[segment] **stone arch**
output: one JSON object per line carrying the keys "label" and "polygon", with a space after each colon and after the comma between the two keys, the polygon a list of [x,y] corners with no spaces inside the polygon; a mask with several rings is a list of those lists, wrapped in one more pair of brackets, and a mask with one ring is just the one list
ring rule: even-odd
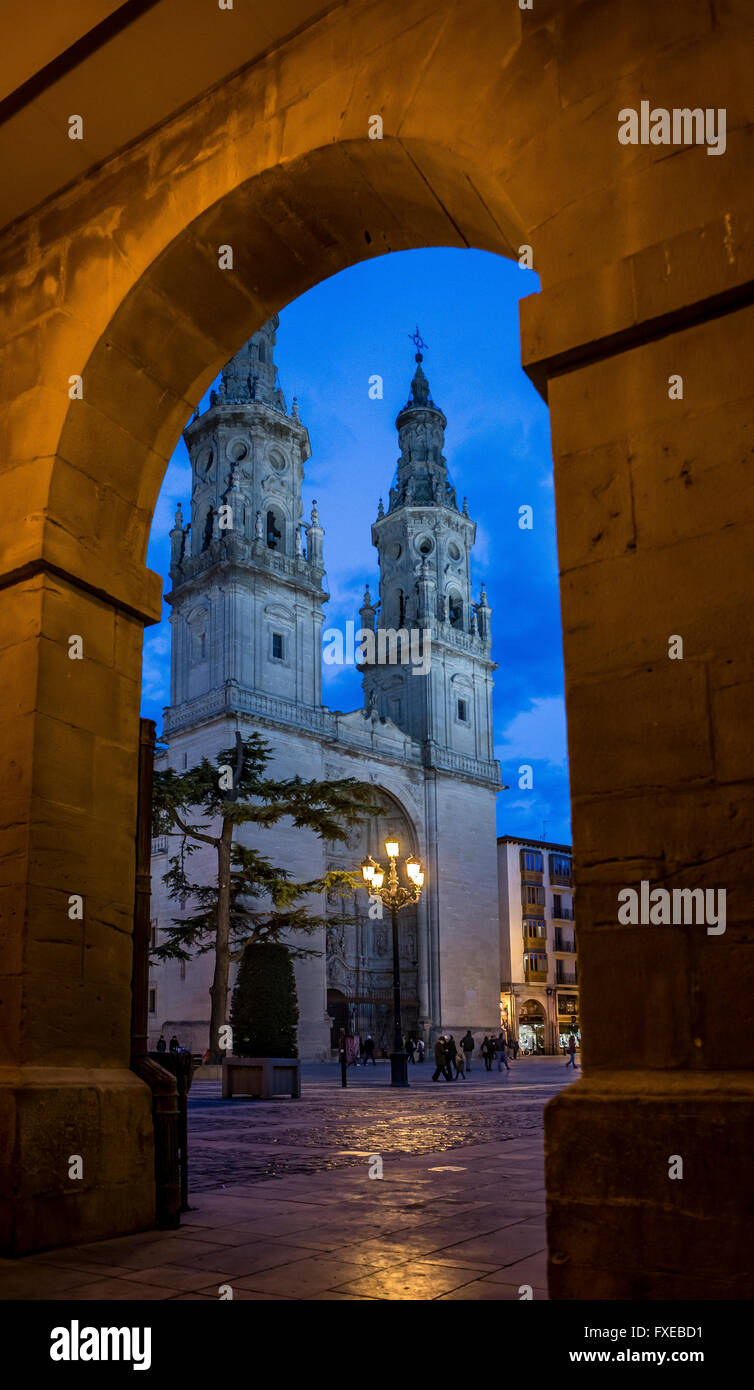
{"label": "stone arch", "polygon": [[281,554],[288,554],[287,534],[288,528],[287,523],[286,510],[277,498],[266,498],[264,502],[264,526],[265,542],[268,548],[276,551]]}
{"label": "stone arch", "polygon": [[464,630],[465,626],[464,619],[464,612],[465,606],[462,594],[458,588],[452,585],[447,588],[447,604],[448,620],[451,626],[460,630]]}
{"label": "stone arch", "polygon": [[[531,12],[487,0],[479,4],[357,3],[336,6],[109,159],[6,231],[0,250],[4,284],[1,543],[6,590],[2,689],[15,691],[4,710],[5,918],[20,927],[9,982],[3,1099],[22,1114],[3,1246],[16,1253],[58,1240],[90,1238],[150,1224],[152,1210],[150,1097],[128,1070],[140,640],[142,624],[159,616],[161,582],[144,567],[150,519],[168,457],[201,392],[254,329],[317,281],[363,258],[420,245],[474,246],[503,255],[532,254],[544,291],[522,304],[524,363],[552,406],[587,1075],[548,1107],[548,1166],[557,1257],[551,1266],[554,1296],[678,1296],[663,1223],[668,1194],[647,1190],[648,1144],[660,1142],[683,1080],[686,1149],[705,1153],[710,1121],[751,1112],[754,1033],[745,1018],[725,1019],[725,980],[746,946],[743,922],[730,919],[724,939],[671,933],[663,962],[645,935],[621,933],[626,971],[615,971],[615,888],[641,870],[710,887],[721,870],[751,902],[750,769],[738,730],[751,725],[740,633],[747,629],[751,519],[740,482],[747,416],[739,363],[751,356],[748,159],[752,84],[741,80],[747,0],[657,20],[654,0],[619,6],[609,32],[591,20],[595,6],[538,0]],[[728,110],[728,145],[724,160],[697,149],[618,148],[615,113],[643,96],[637,74],[652,70],[654,86],[685,102],[703,74],[706,104]],[[729,1171],[721,1164],[695,1209],[676,1213],[684,1293],[725,1294],[748,1257]],[[103,1178],[74,1199],[53,1162],[34,1153],[37,1115],[60,1132],[96,1086],[103,1118],[90,1132]],[[636,1212],[580,1140],[591,1125],[601,1133],[595,1156],[635,1124],[630,1069],[655,1078],[642,1092],[642,1137],[620,1174],[644,1193],[642,1218],[657,1240],[635,1249]],[[86,893],[86,932],[61,943],[61,908],[67,892]],[[86,631],[90,658],[73,673],[60,636]],[[667,635],[681,630],[695,658],[667,669]],[[668,376],[681,370],[694,388],[670,403]],[[234,246],[234,271],[217,275],[218,245]],[[703,1217],[712,1209],[720,1220],[712,1254]],[[49,1226],[43,1234],[32,1209],[43,1191]],[[714,1071],[726,1076],[734,1057],[739,1080],[702,1085]],[[83,375],[83,399],[69,400],[70,374]],[[366,134],[378,102],[385,138]],[[99,769],[72,785],[71,766]],[[33,1088],[19,1071],[38,1068]]]}

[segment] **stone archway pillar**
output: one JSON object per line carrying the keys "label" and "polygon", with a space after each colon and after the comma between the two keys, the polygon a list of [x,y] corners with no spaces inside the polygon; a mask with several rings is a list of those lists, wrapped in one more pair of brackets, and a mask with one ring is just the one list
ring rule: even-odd
{"label": "stone archway pillar", "polygon": [[[575,853],[576,915],[583,1028],[583,1077],[547,1105],[546,1129],[550,1296],[569,1299],[741,1298],[754,1293],[746,1154],[754,1127],[754,1034],[733,999],[750,999],[754,982],[751,946],[754,670],[750,642],[751,557],[754,552],[750,364],[754,339],[751,269],[744,252],[745,230],[728,214],[718,222],[523,302],[524,365],[549,399],[554,452]],[[618,925],[618,891],[646,882],[654,888],[727,890],[725,933],[710,933],[704,923]],[[682,660],[669,654],[678,636],[683,639]]]}
{"label": "stone archway pillar", "polygon": [[[136,812],[142,629],[159,614],[159,579],[141,570],[140,591],[130,606],[122,587],[117,596],[88,588],[85,579],[50,562],[43,553],[3,577],[0,697],[0,761],[3,789],[1,911],[2,952],[0,1058],[0,1126],[3,1182],[0,1197],[0,1249],[7,1255],[149,1227],[154,1219],[154,1158],[150,1091],[129,1069]],[[16,480],[12,471],[2,479],[12,493]]]}

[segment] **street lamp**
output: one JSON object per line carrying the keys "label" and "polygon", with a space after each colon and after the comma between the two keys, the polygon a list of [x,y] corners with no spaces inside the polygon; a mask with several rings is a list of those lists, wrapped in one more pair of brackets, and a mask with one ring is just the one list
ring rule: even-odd
{"label": "street lamp", "polygon": [[401,1022],[399,943],[398,937],[397,914],[400,909],[408,905],[418,903],[424,881],[424,874],[418,861],[410,854],[405,861],[405,874],[409,886],[404,886],[399,880],[396,864],[400,851],[399,841],[391,838],[385,841],[385,849],[390,865],[386,884],[384,870],[368,855],[362,866],[362,875],[370,893],[390,908],[392,922],[393,977],[394,1045],[391,1055],[391,1086],[408,1086],[407,1057],[403,1047],[403,1036]]}

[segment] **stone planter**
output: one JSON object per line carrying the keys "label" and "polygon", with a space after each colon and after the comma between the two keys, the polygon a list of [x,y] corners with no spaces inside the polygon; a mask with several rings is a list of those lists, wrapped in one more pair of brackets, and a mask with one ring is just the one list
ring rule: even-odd
{"label": "stone planter", "polygon": [[193,1078],[195,1081],[202,1080],[222,1080],[222,1064],[203,1063],[196,1070]]}
{"label": "stone planter", "polygon": [[281,1096],[300,1098],[301,1091],[300,1062],[299,1058],[248,1058],[231,1055],[222,1060],[222,1098],[231,1098],[235,1096],[249,1096],[257,1098],[269,1098]]}

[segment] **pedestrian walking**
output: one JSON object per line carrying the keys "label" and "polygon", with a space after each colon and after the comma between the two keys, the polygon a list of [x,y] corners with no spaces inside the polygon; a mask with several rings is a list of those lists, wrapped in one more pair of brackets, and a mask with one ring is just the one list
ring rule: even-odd
{"label": "pedestrian walking", "polygon": [[406,1051],[409,1064],[415,1062],[415,1053],[416,1045],[415,1040],[411,1037],[409,1037],[406,1042]]}
{"label": "pedestrian walking", "polygon": [[465,1054],[462,1047],[458,1048],[453,1058],[453,1062],[455,1069],[455,1080],[460,1076],[462,1080],[465,1079]]}
{"label": "pedestrian walking", "polygon": [[417,1043],[417,1063],[423,1064],[425,1059],[425,1045],[423,1040],[419,1039]]}
{"label": "pedestrian walking", "polygon": [[574,1069],[577,1069],[575,1060],[576,1048],[576,1039],[575,1034],[571,1032],[568,1043],[568,1050],[569,1054],[566,1066],[572,1065]]}
{"label": "pedestrian walking", "polygon": [[471,1058],[474,1048],[474,1040],[470,1030],[468,1030],[461,1041],[461,1049],[463,1050],[465,1063],[465,1072],[470,1072],[470,1064]]}
{"label": "pedestrian walking", "polygon": [[446,1041],[445,1055],[446,1053],[446,1076],[449,1081],[454,1079],[454,1064],[457,1053],[457,1046],[452,1034]]}
{"label": "pedestrian walking", "polygon": [[434,1058],[437,1065],[432,1077],[433,1082],[438,1081],[441,1074],[448,1080],[449,1079],[446,1072],[446,1054],[445,1050],[446,1040],[444,1035],[440,1035],[436,1041],[434,1047]]}
{"label": "pedestrian walking", "polygon": [[498,1037],[494,1042],[494,1045],[497,1056],[497,1069],[499,1073],[504,1065],[507,1072],[511,1071],[507,1059],[507,1041],[504,1033],[502,1029]]}
{"label": "pedestrian walking", "polygon": [[367,1035],[363,1045],[364,1067],[371,1061],[372,1065],[376,1065],[374,1053],[375,1051],[375,1044],[372,1035]]}
{"label": "pedestrian walking", "polygon": [[513,1035],[512,1040],[512,1045],[513,1059],[517,1060],[519,1049],[519,1041],[517,1036]]}
{"label": "pedestrian walking", "polygon": [[492,1065],[492,1061],[494,1054],[494,1045],[488,1035],[485,1035],[481,1044],[480,1051],[483,1058],[486,1071],[490,1072]]}

